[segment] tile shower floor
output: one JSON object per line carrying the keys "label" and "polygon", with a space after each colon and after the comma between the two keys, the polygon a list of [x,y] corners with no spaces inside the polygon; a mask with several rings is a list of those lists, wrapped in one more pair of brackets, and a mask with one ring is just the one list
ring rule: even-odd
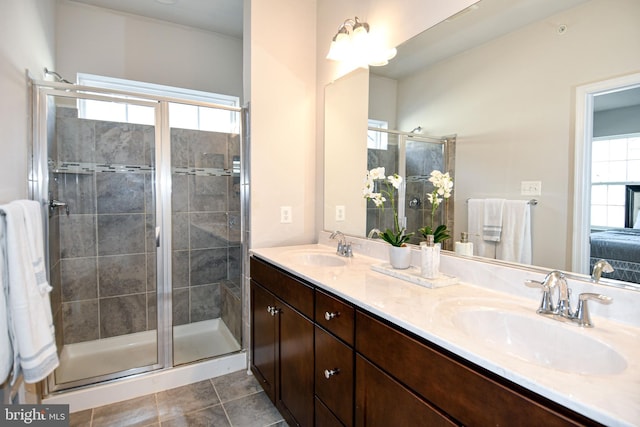
{"label": "tile shower floor", "polygon": [[248,375],[244,370],[223,376],[121,402],[72,413],[70,417],[70,426],[85,426],[89,427],[108,426],[117,426],[196,427],[203,426],[264,427],[268,426],[281,427],[287,425],[261,388],[253,375]]}

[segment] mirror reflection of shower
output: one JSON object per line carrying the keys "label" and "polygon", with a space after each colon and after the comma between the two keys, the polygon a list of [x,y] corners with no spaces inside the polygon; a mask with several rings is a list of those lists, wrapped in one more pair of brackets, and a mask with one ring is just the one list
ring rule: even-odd
{"label": "mirror reflection of shower", "polygon": [[[423,128],[419,126],[408,132],[402,132],[385,129],[370,127],[368,131],[369,144],[367,150],[367,169],[384,166],[386,175],[397,173],[405,178],[405,183],[398,196],[398,213],[400,218],[406,218],[407,232],[413,232],[427,224],[430,220],[431,208],[425,196],[433,190],[433,186],[428,180],[432,170],[448,171],[454,177],[455,170],[453,161],[454,157],[456,136],[432,137],[422,135]],[[366,225],[367,231],[376,228],[382,230],[392,227],[393,213],[389,205],[383,210],[376,208],[373,202],[367,202]],[[436,221],[442,224],[446,223],[448,228],[453,227],[453,197],[437,213]],[[418,244],[422,238],[418,233],[412,237],[410,243]],[[450,242],[445,242],[444,249],[449,249]],[[371,140],[378,141],[377,145],[371,145]]]}

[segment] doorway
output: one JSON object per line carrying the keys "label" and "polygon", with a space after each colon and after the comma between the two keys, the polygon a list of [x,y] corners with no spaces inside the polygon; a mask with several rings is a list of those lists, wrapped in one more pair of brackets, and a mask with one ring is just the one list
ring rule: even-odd
{"label": "doorway", "polygon": [[[614,132],[604,131],[605,125],[596,126],[598,110],[602,111],[605,109],[597,108],[598,104],[608,105],[610,101],[618,104],[608,106],[605,110],[618,111],[634,106],[627,101],[622,101],[629,95],[637,94],[640,87],[640,74],[634,74],[618,78],[578,87],[576,91],[576,119],[575,142],[574,183],[574,204],[572,254],[572,271],[589,275],[592,263],[591,245],[592,223],[592,215],[600,215],[603,211],[600,207],[609,203],[603,200],[602,191],[591,192],[595,189],[612,187],[611,211],[620,210],[624,216],[624,206],[616,206],[615,195],[616,187],[627,181],[627,175],[615,181],[605,181],[594,187],[594,183],[598,184],[598,169],[603,157],[607,155],[601,148],[598,140],[603,141],[602,136],[616,134],[620,137],[625,136],[633,136],[633,132],[619,130]],[[595,208],[591,198],[598,198],[600,206]],[[624,223],[623,215],[620,223]]]}

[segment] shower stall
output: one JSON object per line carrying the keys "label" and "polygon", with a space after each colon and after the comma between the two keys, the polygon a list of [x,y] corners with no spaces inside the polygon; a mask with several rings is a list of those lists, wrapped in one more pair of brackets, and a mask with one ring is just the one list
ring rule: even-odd
{"label": "shower stall", "polygon": [[[202,361],[243,350],[243,305],[242,278],[245,253],[243,219],[247,188],[244,179],[242,124],[246,119],[244,110],[230,106],[57,83],[33,81],[34,124],[30,189],[32,197],[42,203],[48,253],[49,280],[52,286],[51,300],[60,365],[48,379],[46,394]],[[173,113],[191,109],[200,121],[215,120],[219,127],[208,131],[174,124]],[[118,119],[96,117],[97,111],[110,112],[124,112]]]}
{"label": "shower stall", "polygon": [[[433,191],[433,185],[428,181],[431,171],[438,170],[444,173],[449,172],[451,177],[455,177],[455,154],[456,136],[432,137],[417,134],[370,127],[368,131],[367,168],[385,167],[386,176],[397,173],[406,179],[398,195],[398,210],[399,218],[405,218],[407,231],[412,232],[426,225],[431,225],[431,207],[425,195]],[[375,228],[382,230],[393,227],[393,213],[391,209],[378,209],[372,201],[367,201],[366,229],[371,230]],[[454,210],[453,198],[449,198],[437,212],[435,220],[437,224],[446,224],[449,230],[453,230]],[[410,243],[418,244],[423,238],[417,234],[411,238]],[[444,242],[444,249],[452,250],[451,239]]]}

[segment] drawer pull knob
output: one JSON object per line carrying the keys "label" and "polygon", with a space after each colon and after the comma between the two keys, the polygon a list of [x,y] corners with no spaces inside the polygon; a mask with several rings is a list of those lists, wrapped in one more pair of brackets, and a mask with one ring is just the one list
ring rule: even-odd
{"label": "drawer pull knob", "polygon": [[325,369],[324,374],[326,379],[330,379],[333,376],[339,373],[340,370],[337,367],[336,369],[326,370]]}
{"label": "drawer pull knob", "polygon": [[324,318],[328,321],[334,318],[339,316],[341,314],[338,312],[325,312]]}

